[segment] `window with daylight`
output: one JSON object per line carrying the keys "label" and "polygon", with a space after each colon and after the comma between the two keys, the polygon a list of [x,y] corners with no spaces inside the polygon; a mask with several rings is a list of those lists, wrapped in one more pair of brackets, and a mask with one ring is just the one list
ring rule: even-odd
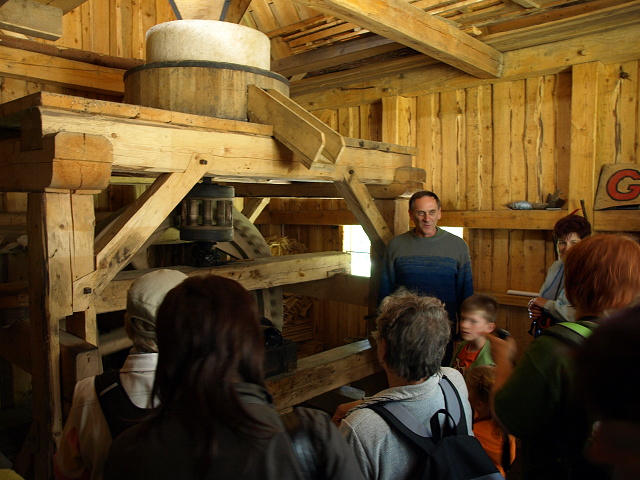
{"label": "window with daylight", "polygon": [[[351,275],[370,277],[371,268],[370,253],[371,244],[361,225],[345,225],[343,228],[343,251],[351,254]],[[440,227],[443,229],[463,239],[463,227]]]}

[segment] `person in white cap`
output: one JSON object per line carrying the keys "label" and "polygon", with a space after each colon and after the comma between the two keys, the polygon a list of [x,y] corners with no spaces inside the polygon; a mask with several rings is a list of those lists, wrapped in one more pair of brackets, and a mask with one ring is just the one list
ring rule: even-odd
{"label": "person in white cap", "polygon": [[133,347],[120,370],[81,380],[75,386],[71,409],[63,431],[59,447],[54,459],[54,471],[57,479],[85,479],[102,480],[103,467],[111,443],[120,432],[141,420],[152,406],[151,396],[158,356],[155,331],[157,311],[167,293],[188,277],[178,270],[160,269],[144,275],[133,282],[127,294],[127,308],[124,321],[127,334],[133,342]]}

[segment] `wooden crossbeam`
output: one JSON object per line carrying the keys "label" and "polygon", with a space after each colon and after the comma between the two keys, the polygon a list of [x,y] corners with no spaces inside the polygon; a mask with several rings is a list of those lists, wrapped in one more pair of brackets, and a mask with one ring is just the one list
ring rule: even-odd
{"label": "wooden crossbeam", "polygon": [[381,370],[377,357],[375,349],[371,347],[368,340],[364,340],[336,348],[304,358],[298,361],[297,368],[291,372],[267,379],[266,384],[273,397],[273,401],[277,409],[281,411],[303,402],[320,394],[342,386],[350,382],[364,378]]}
{"label": "wooden crossbeam", "polygon": [[373,199],[366,188],[358,179],[355,171],[349,168],[345,168],[343,172],[344,178],[340,181],[334,183],[343,196],[351,210],[371,241],[372,246],[377,253],[382,257],[386,245],[393,236],[385,222]]}
{"label": "wooden crossbeam", "polygon": [[113,278],[130,260],[162,222],[204,174],[208,167],[206,160],[194,155],[184,172],[163,174],[112,224],[101,232],[95,243],[96,270],[74,282],[74,311],[83,311],[95,301],[95,296],[103,290]]}
{"label": "wooden crossbeam", "polygon": [[315,9],[351,22],[373,32],[419,51],[472,75],[482,78],[495,78],[501,76],[503,59],[501,52],[462,32],[439,17],[431,15],[403,0],[295,0]]}

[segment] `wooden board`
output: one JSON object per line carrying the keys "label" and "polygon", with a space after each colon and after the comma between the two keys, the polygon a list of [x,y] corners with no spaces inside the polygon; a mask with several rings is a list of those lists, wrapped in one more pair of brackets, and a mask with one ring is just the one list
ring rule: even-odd
{"label": "wooden board", "polygon": [[601,210],[614,207],[621,208],[636,206],[640,205],[640,165],[631,163],[616,163],[604,165],[601,171],[595,199],[594,210]]}

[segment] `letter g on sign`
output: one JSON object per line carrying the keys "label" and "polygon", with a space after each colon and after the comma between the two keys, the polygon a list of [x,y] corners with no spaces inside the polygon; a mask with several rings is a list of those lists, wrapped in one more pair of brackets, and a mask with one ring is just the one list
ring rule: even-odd
{"label": "letter g on sign", "polygon": [[[616,172],[609,178],[606,185],[606,189],[608,196],[614,200],[621,201],[627,201],[635,199],[640,195],[640,171],[633,169],[624,169]],[[623,191],[620,190],[624,180],[629,178],[631,180]]]}

